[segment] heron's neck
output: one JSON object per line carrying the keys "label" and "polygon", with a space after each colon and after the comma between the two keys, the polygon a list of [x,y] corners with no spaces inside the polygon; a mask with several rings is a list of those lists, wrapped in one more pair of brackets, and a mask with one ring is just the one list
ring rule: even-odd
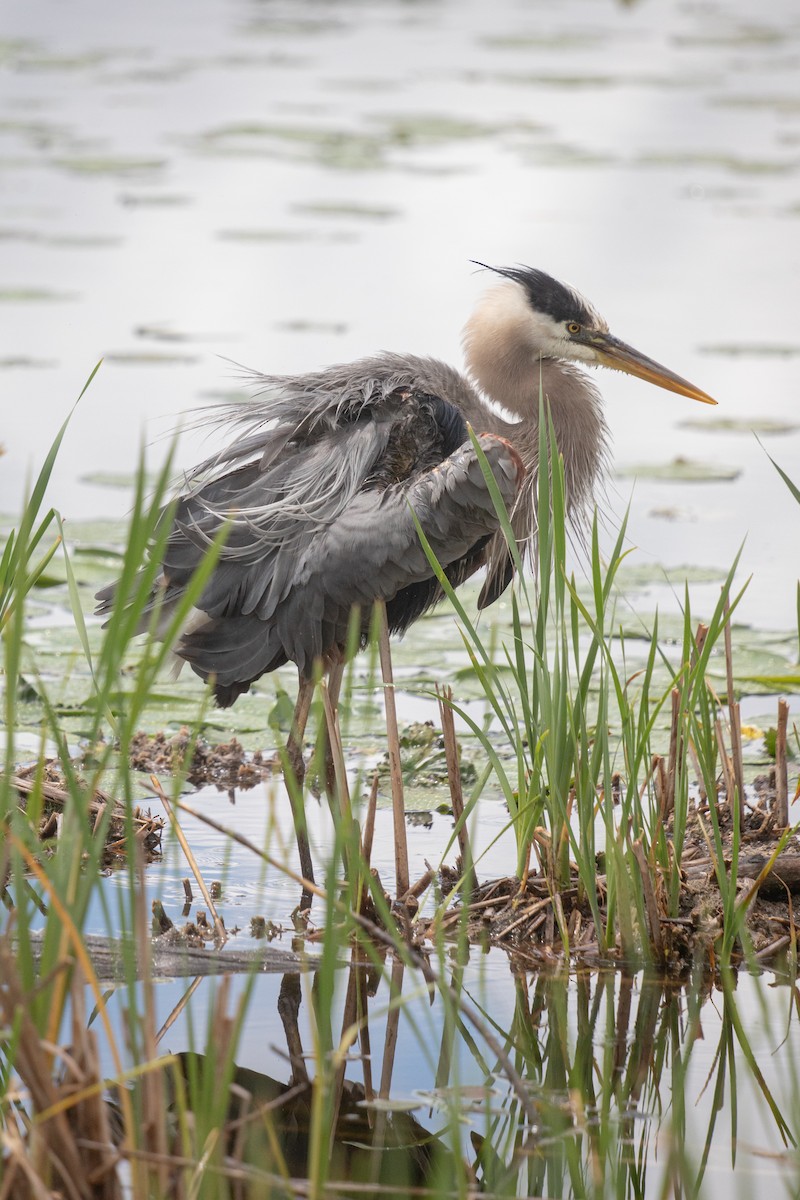
{"label": "heron's neck", "polygon": [[484,306],[476,311],[464,331],[464,346],[468,372],[484,395],[512,415],[511,423],[495,419],[496,428],[489,429],[510,437],[526,465],[532,487],[538,456],[538,422],[540,389],[548,405],[558,447],[564,459],[568,505],[572,518],[579,517],[591,503],[595,486],[602,475],[608,448],[608,434],[602,411],[600,394],[593,381],[584,371],[563,359],[539,357],[531,344],[522,312],[518,323],[509,319],[508,307],[502,313],[502,320],[493,321],[492,311]]}

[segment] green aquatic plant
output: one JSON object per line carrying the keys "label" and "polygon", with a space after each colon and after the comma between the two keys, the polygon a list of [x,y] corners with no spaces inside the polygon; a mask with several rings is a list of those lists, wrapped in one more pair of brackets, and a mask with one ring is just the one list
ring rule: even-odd
{"label": "green aquatic plant", "polygon": [[[668,650],[660,642],[658,621],[637,648],[618,620],[615,584],[624,555],[624,527],[605,556],[598,521],[592,526],[585,579],[569,569],[562,470],[543,419],[536,579],[515,582],[508,636],[480,634],[457,595],[454,599],[475,676],[483,686],[489,720],[483,723],[453,700],[485,752],[486,766],[467,800],[467,822],[487,781],[496,778],[517,837],[516,871],[523,878],[531,855],[549,886],[562,950],[547,972],[481,973],[482,956],[469,941],[469,903],[462,902],[455,924],[433,919],[427,941],[411,908],[394,907],[369,868],[364,770],[353,775],[337,740],[340,793],[313,913],[312,935],[288,964],[277,999],[287,1037],[289,1083],[235,1064],[251,1023],[264,1021],[262,960],[252,959],[241,988],[226,980],[188,981],[180,1001],[186,1029],[160,1027],[135,812],[141,790],[126,753],[170,652],[146,610],[168,506],[169,458],[149,497],[142,463],[121,568],[122,598],[101,638],[82,615],[83,599],[70,554],[64,566],[78,644],[87,659],[91,687],[81,706],[92,749],[80,778],[47,679],[40,680],[42,740],[52,743],[67,797],[57,836],[43,840],[45,754],[39,753],[32,791],[23,809],[13,783],[14,706],[22,679],[36,672],[36,654],[26,641],[26,609],[33,587],[58,554],[58,514],[40,512],[54,451],[3,554],[7,766],[2,776],[2,881],[6,908],[0,932],[0,1187],[71,1190],[82,1198],[193,1196],[206,1200],[305,1195],[471,1196],[479,1189],[507,1198],[546,1194],[582,1197],[707,1194],[710,1157],[729,1143],[732,1166],[747,1153],[739,1091],[751,1090],[759,1101],[781,1175],[796,1171],[800,1085],[795,1056],[774,1053],[797,1020],[788,986],[785,1028],[773,1029],[763,988],[757,1022],[737,994],[734,950],[748,941],[744,921],[749,894],[736,892],[738,781],[728,791],[734,839],[728,842],[714,802],[704,816],[723,916],[714,947],[717,973],[701,955],[682,985],[650,973],[572,971],[568,958],[573,930],[566,891],[587,907],[598,948],[629,965],[659,953],[652,930],[677,913],[695,756],[706,794],[714,799],[722,763],[719,699],[707,679],[734,610],[733,567],[702,637],[686,594],[679,643]],[[92,818],[89,801],[100,783],[111,787],[126,814],[124,888],[106,888],[102,840],[111,812]],[[347,746],[358,698],[380,690],[375,648],[346,671],[336,736]],[[99,972],[86,918],[93,905],[115,937],[118,975],[113,985]],[[399,1038],[402,1056],[413,1052],[420,1092],[402,1101],[422,1108],[417,1119],[402,1116],[391,1078]],[[245,846],[266,873],[292,872],[272,843],[269,822],[264,845]],[[155,789],[191,827],[179,769],[170,785]],[[652,762],[669,712],[663,786]],[[242,845],[242,835],[216,823],[220,847]],[[189,748],[206,717],[205,696],[198,694]],[[188,593],[191,604],[214,562],[214,548]],[[308,777],[327,769],[321,738]],[[321,691],[317,727],[327,720]],[[440,917],[449,900],[433,897]],[[310,803],[307,786],[294,799]]]}

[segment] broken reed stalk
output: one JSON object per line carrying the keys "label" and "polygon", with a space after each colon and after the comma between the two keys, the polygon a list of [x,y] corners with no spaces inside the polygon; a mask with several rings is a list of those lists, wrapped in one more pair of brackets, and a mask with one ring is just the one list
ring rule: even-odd
{"label": "broken reed stalk", "polygon": [[223,946],[227,941],[228,935],[201,874],[195,858],[171,804],[158,779],[155,775],[151,775],[150,779],[152,787],[164,806],[175,834],[214,921],[215,936]]}
{"label": "broken reed stalk", "polygon": [[385,601],[375,601],[375,608],[379,625],[379,650],[383,684],[392,795],[395,848],[396,894],[400,899],[409,889],[409,873],[402,770],[393,677]]}
{"label": "broken reed stalk", "polygon": [[744,817],[745,796],[741,738],[741,727],[739,706],[734,697],[732,646],[729,600],[725,600],[725,617],[724,638],[726,662],[726,680],[730,730],[731,752],[734,780],[738,793],[740,820]]}
{"label": "broken reed stalk", "polygon": [[788,775],[786,751],[789,705],[785,699],[780,698],[778,704],[778,713],[776,739],[776,766],[775,770],[776,806],[776,816],[778,828],[783,829],[789,826]]}
{"label": "broken reed stalk", "polygon": [[692,667],[702,653],[709,631],[709,626],[701,622],[698,625],[694,641],[695,645],[692,654]]}
{"label": "broken reed stalk", "polygon": [[186,1009],[191,996],[197,991],[203,981],[203,976],[196,976],[170,1012],[158,1030],[155,1035],[155,1041],[158,1045]]}
{"label": "broken reed stalk", "polygon": [[465,901],[469,903],[476,885],[476,880],[468,832],[464,812],[464,804],[459,757],[452,706],[452,690],[449,686],[441,689],[437,683],[436,688],[444,745],[449,787],[453,813],[455,820],[461,860],[462,888]]}

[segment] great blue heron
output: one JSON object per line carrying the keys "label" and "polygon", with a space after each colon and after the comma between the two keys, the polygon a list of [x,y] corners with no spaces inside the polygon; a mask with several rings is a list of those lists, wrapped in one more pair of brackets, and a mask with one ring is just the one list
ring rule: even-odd
{"label": "great blue heron", "polygon": [[[569,517],[580,528],[607,456],[607,432],[598,389],[580,366],[604,364],[702,402],[715,403],[707,394],[611,335],[603,318],[577,291],[537,269],[488,268],[501,278],[481,298],[463,331],[467,376],[436,360],[391,352],[295,377],[253,374],[259,397],[248,405],[223,406],[217,415],[231,442],[192,471],[178,503],[151,606],[167,618],[224,522],[229,530],[217,564],[174,651],[203,679],[211,681],[217,704],[228,707],[262,675],[292,661],[299,671],[298,699],[290,742],[293,766],[302,771],[301,745],[312,693],[315,663],[327,670],[335,704],[351,612],[359,605],[362,642],[368,637],[373,604],[384,600],[390,632],[401,632],[443,596],[420,543],[414,513],[452,584],[457,585],[485,564],[488,569],[478,606],[490,604],[509,583],[514,570],[466,424],[478,432],[523,550],[530,547],[534,525],[540,387],[545,396],[564,463]],[[314,879],[304,833],[297,833],[303,876]],[[117,591],[114,584],[98,593],[99,613],[109,612]]]}

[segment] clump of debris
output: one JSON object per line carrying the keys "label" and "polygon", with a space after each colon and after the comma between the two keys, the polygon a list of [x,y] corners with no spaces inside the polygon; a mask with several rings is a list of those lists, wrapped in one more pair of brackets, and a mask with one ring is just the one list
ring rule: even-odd
{"label": "clump of debris", "polygon": [[[90,790],[90,786],[81,775],[76,775],[69,783],[65,778],[61,765],[56,759],[21,767],[9,781],[18,794],[20,808],[26,812],[31,794],[41,798],[41,815],[38,832],[40,840],[45,843],[59,838],[65,808],[73,797],[76,787],[88,795],[80,807],[91,826],[92,834],[104,836],[103,864],[109,867],[127,856],[126,808],[108,793],[98,788]],[[137,805],[132,815],[135,836],[147,862],[160,858],[164,819]]]}
{"label": "clump of debris", "polygon": [[212,784],[227,790],[238,788],[244,790],[254,787],[273,774],[278,764],[274,758],[266,758],[258,751],[249,756],[235,736],[227,742],[211,745],[199,736],[193,737],[187,727],[182,727],[176,734],[160,731],[154,734],[139,731],[131,740],[129,760],[132,770],[147,774],[174,774],[185,770],[188,782],[197,787]]}

